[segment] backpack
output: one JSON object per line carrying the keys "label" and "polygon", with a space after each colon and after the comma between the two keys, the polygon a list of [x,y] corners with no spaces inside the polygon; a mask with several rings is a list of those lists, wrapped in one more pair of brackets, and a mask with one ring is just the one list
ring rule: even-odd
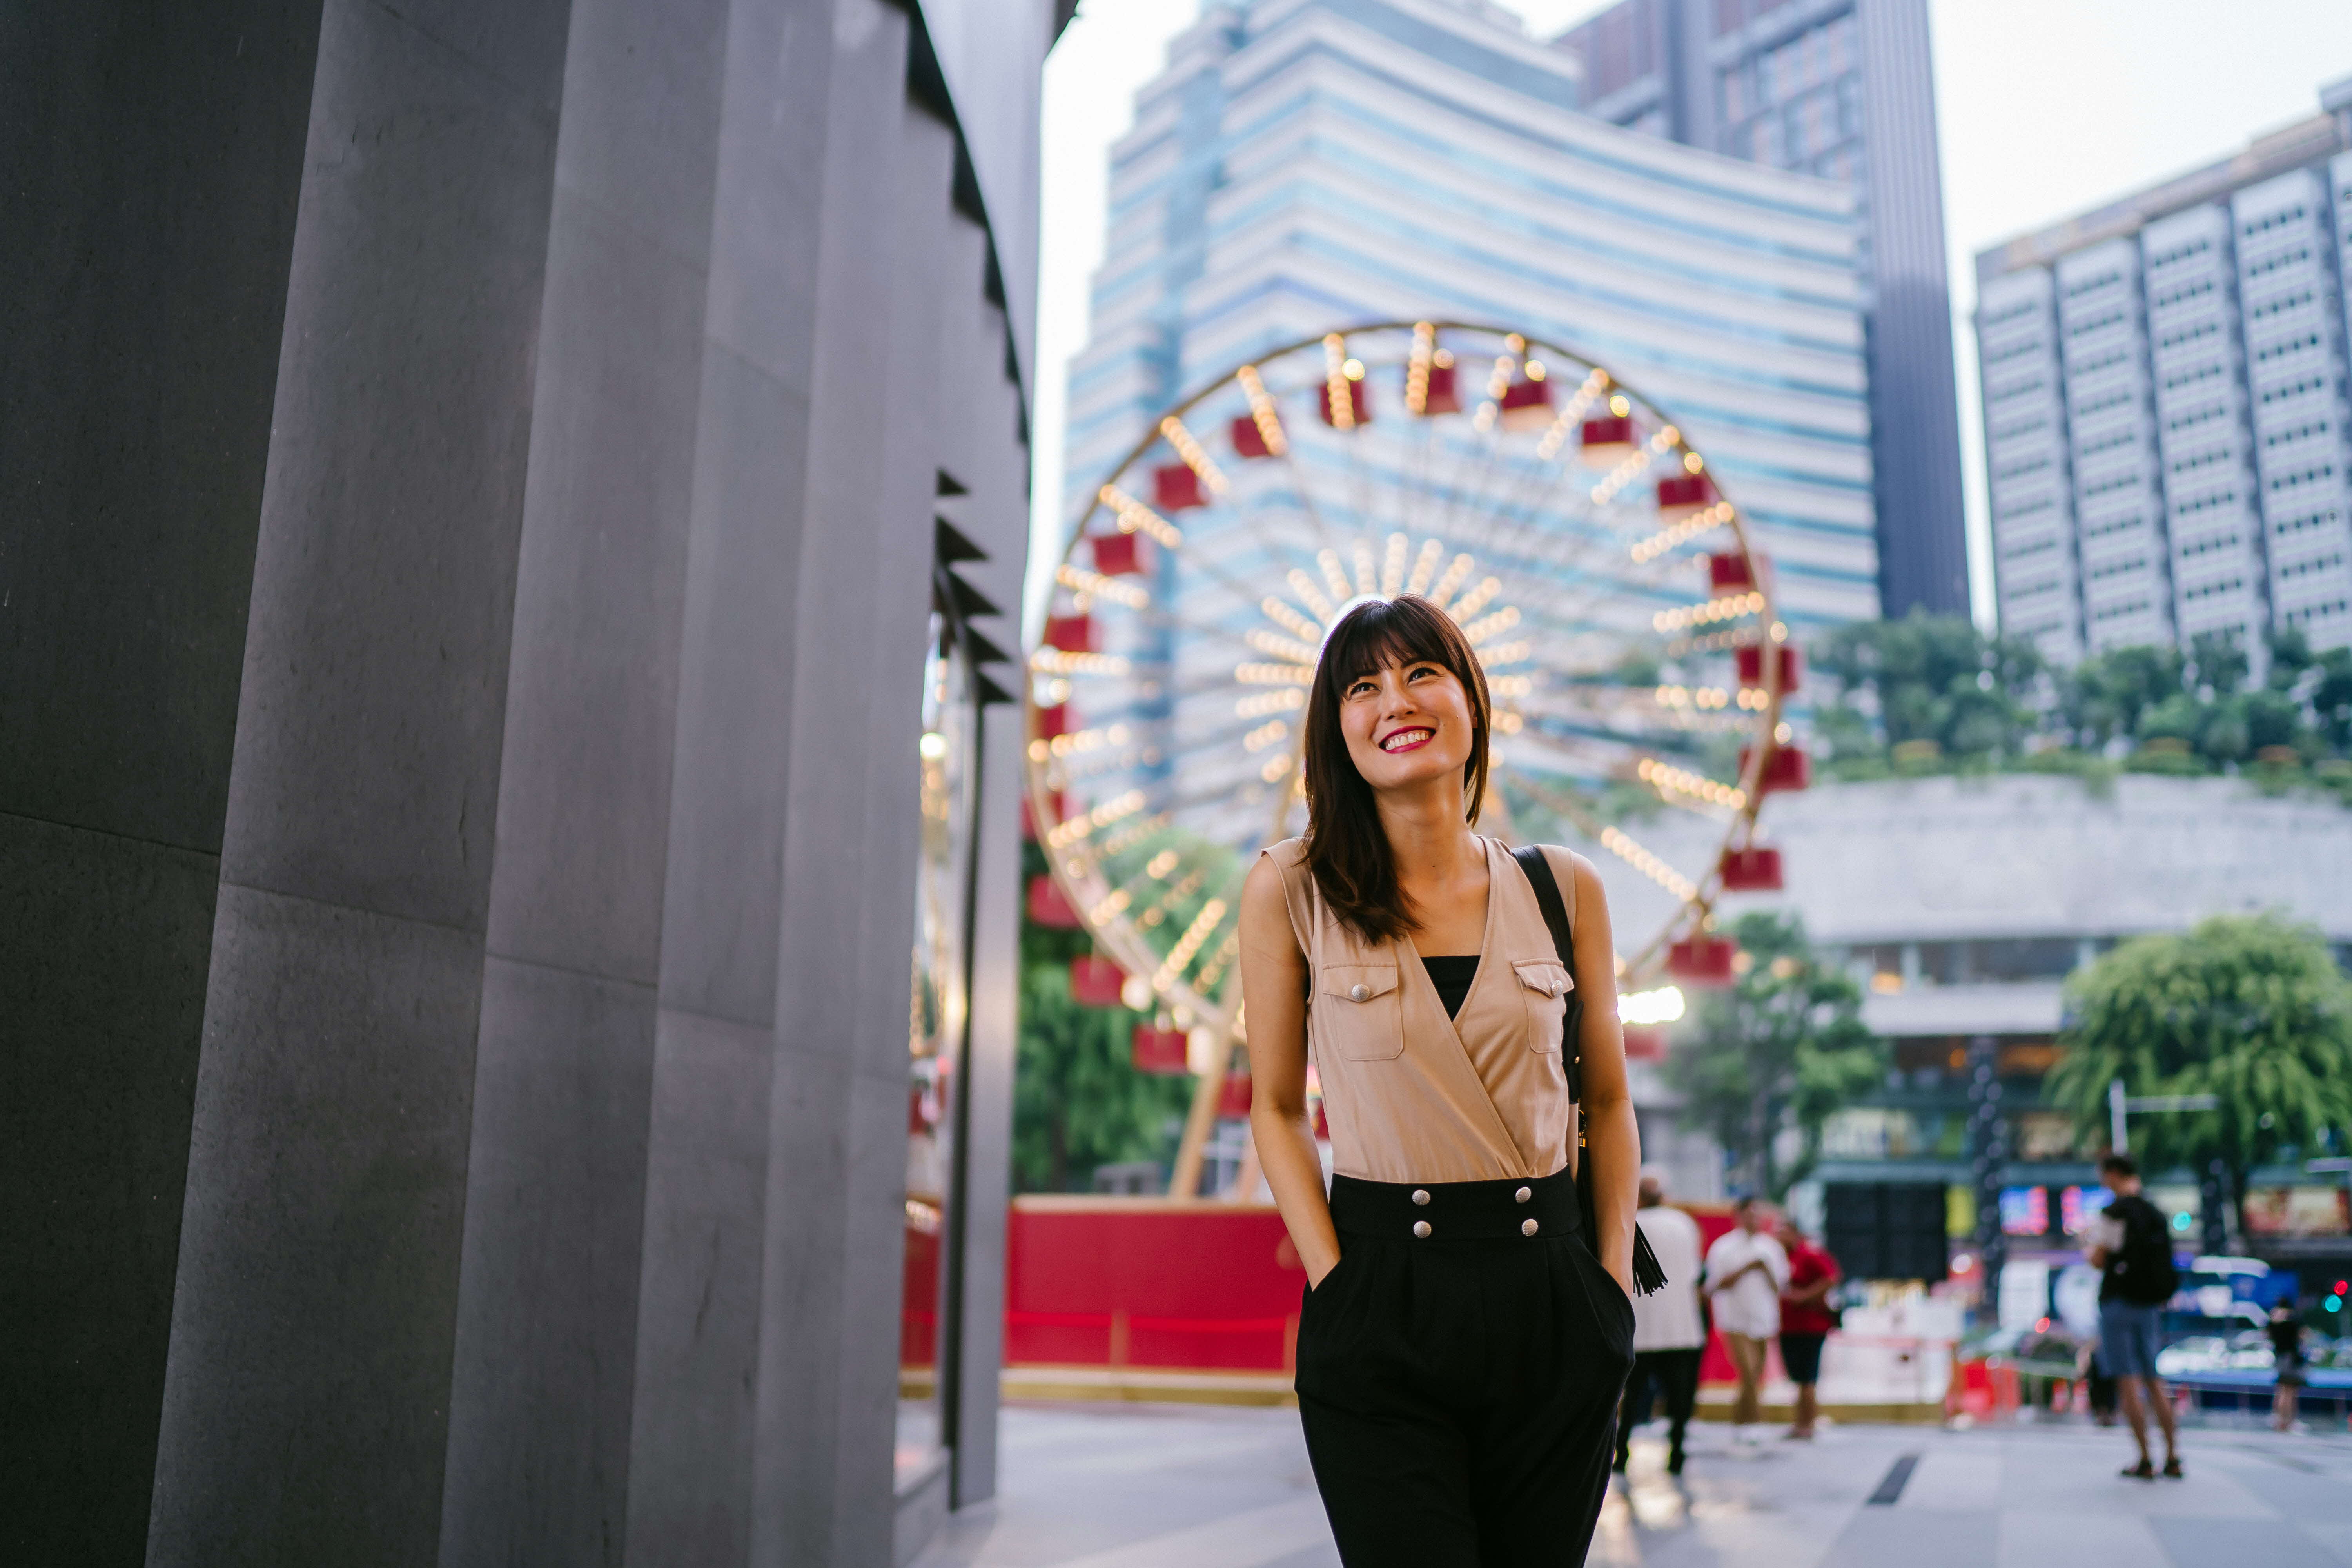
{"label": "backpack", "polygon": [[2159,1306],[2170,1300],[2179,1286],[2179,1273],[2173,1260],[2168,1227],[2163,1215],[2143,1198],[2120,1199],[2114,1206],[2126,1229],[2122,1244],[2106,1266],[2118,1295],[2127,1301],[2140,1305]]}

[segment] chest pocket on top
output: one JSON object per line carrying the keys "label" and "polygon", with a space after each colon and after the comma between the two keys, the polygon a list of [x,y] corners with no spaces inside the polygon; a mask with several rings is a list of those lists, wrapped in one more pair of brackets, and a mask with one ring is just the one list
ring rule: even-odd
{"label": "chest pocket on top", "polygon": [[1562,1048],[1567,996],[1574,984],[1566,968],[1555,959],[1513,961],[1527,1011],[1528,1049],[1540,1054],[1559,1055]]}
{"label": "chest pocket on top", "polygon": [[1320,973],[1321,1005],[1339,1056],[1350,1060],[1383,1060],[1400,1057],[1403,1048],[1398,968],[1395,964],[1328,964]]}

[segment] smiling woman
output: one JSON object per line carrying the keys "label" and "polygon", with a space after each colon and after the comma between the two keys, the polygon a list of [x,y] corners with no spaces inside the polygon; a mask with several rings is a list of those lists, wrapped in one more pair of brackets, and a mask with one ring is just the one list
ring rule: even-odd
{"label": "smiling woman", "polygon": [[[1528,1564],[1580,1559],[1598,1514],[1616,1396],[1630,1362],[1633,1179],[1640,1158],[1617,1023],[1607,907],[1591,864],[1562,849],[1510,850],[1473,832],[1486,784],[1492,707],[1477,657],[1459,626],[1425,597],[1369,598],[1338,617],[1315,665],[1303,735],[1307,833],[1261,853],[1241,894],[1240,948],[1254,1095],[1250,1124],[1265,1176],[1310,1282],[1299,1316],[1297,1392],[1318,1485],[1349,1568],[1448,1562]],[[1319,1075],[1333,1156],[1328,1195],[1305,1098],[1310,1054]],[[1591,1214],[1580,1204],[1579,1175],[1591,1184]]]}
{"label": "smiling woman", "polygon": [[1376,790],[1458,773],[1465,822],[1475,822],[1483,805],[1488,772],[1491,702],[1484,672],[1457,625],[1424,597],[1409,594],[1390,601],[1370,599],[1341,619],[1325,646],[1306,713],[1305,785],[1310,814],[1305,858],[1336,914],[1369,939],[1390,940],[1412,927],[1415,912],[1399,884],[1394,861],[1375,805]]}

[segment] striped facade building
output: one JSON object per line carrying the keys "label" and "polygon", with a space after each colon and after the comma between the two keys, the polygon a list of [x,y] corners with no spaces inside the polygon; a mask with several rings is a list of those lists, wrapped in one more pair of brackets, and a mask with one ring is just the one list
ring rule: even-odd
{"label": "striped facade building", "polygon": [[1275,345],[1358,321],[1432,319],[1496,323],[1547,337],[1591,356],[1675,415],[1759,531],[1776,564],[1780,609],[1798,633],[1879,613],[1861,222],[1848,185],[1688,149],[1580,114],[1578,61],[1527,36],[1514,16],[1480,0],[1255,0],[1213,5],[1171,47],[1166,69],[1138,95],[1135,126],[1113,149],[1107,255],[1093,286],[1091,342],[1070,365],[1066,517],[1077,517],[1119,457],[1182,395]]}
{"label": "striped facade building", "polygon": [[2000,624],[2063,664],[2116,647],[2186,645],[2209,633],[2236,639],[2263,668],[2266,636],[2292,626],[2322,648],[2352,645],[2352,408],[2347,400],[2347,267],[2352,267],[2352,80],[2324,93],[2325,112],[2257,142],[2243,153],[1979,254],[1977,318]]}
{"label": "striped facade building", "polygon": [[1778,168],[1807,172],[1851,184],[1860,200],[1870,321],[1871,396],[1884,609],[1892,617],[1914,609],[1964,614],[1969,609],[1950,307],[1927,0],[1621,0],[1553,41],[1582,64],[1585,111],[1614,124]]}

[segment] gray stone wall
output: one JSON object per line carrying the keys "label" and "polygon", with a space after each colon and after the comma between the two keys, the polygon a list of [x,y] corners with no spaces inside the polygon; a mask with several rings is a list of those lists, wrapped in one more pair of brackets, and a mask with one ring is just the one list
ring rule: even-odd
{"label": "gray stone wall", "polygon": [[[940,474],[956,477],[955,524],[990,553],[964,572],[999,604],[1017,605],[1027,535],[1023,411],[1037,71],[1055,16],[1047,0],[940,67],[921,13],[878,0],[520,0],[399,7],[333,1],[48,40],[5,118],[12,161],[64,124],[91,151],[37,194],[80,227],[5,263],[58,324],[0,375],[5,563],[44,590],[0,617],[0,907],[11,1174],[47,1205],[23,1239],[41,1283],[10,1286],[9,1408],[52,1406],[4,1484],[29,1489],[0,1530],[62,1562],[882,1563],[919,1543],[895,1535],[892,1476],[921,664]],[[1016,709],[994,708],[984,746],[978,948],[951,1423],[958,1501],[991,1494],[1017,868]],[[181,144],[238,154],[179,185]],[[180,334],[202,359],[160,354],[140,331]],[[977,150],[989,195],[956,199]],[[116,102],[131,81],[160,90],[161,107]]]}
{"label": "gray stone wall", "polygon": [[233,0],[190,11],[94,0],[71,5],[10,5],[0,15],[0,1561],[131,1563],[143,1552],[251,575],[317,47],[319,0]]}

